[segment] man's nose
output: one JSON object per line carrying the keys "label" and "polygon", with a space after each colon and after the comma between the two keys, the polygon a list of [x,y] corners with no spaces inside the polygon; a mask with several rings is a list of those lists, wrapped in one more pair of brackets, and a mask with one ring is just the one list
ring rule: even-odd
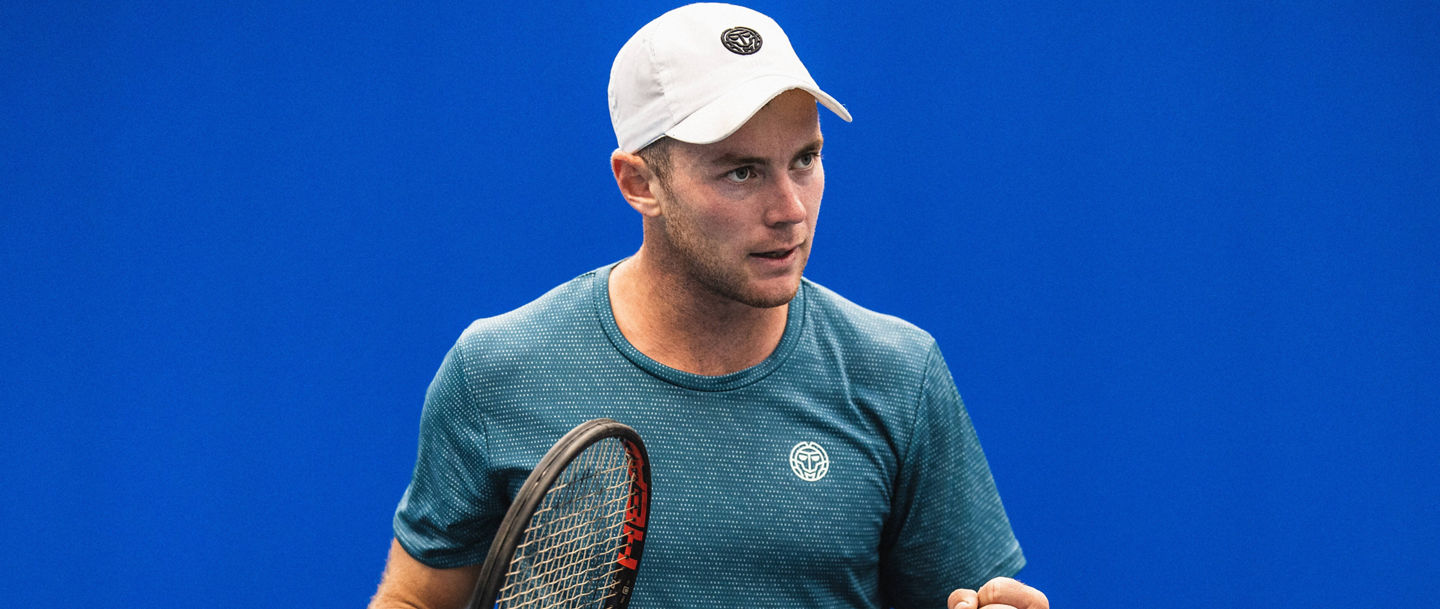
{"label": "man's nose", "polygon": [[766,225],[795,224],[801,223],[806,220],[808,213],[801,195],[800,185],[786,172],[782,172],[774,182],[774,186],[765,213]]}

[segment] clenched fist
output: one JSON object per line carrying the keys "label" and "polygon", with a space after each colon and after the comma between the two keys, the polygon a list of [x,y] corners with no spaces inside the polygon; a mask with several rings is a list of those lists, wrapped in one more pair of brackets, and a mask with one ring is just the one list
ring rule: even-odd
{"label": "clenched fist", "polygon": [[947,604],[948,609],[1048,609],[1048,599],[1042,592],[1013,579],[1001,577],[990,580],[977,591],[966,589],[958,589],[950,594]]}

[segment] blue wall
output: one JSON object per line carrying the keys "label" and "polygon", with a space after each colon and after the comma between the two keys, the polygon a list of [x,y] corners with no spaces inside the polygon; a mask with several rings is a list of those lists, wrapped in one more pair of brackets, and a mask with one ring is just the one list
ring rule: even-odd
{"label": "blue wall", "polygon": [[[1426,604],[1440,575],[1440,464],[1434,438],[1440,428],[1440,7],[1433,2],[1157,3],[904,5],[768,3],[821,83],[854,111],[855,124],[826,120],[828,194],[809,276],[869,307],[908,318],[937,336],[974,416],[1031,566],[1023,576],[1048,592],[1057,607],[1194,607],[1277,600],[1289,606]],[[651,2],[541,10],[521,6],[304,3],[114,6],[8,2],[0,11],[0,125],[0,469],[8,499],[0,503],[0,588],[13,606],[361,606],[373,591],[388,547],[390,515],[408,479],[422,394],[445,350],[469,320],[520,305],[557,283],[634,251],[639,221],[616,195],[606,160],[613,145],[604,97],[610,59],[632,31],[670,6]]]}

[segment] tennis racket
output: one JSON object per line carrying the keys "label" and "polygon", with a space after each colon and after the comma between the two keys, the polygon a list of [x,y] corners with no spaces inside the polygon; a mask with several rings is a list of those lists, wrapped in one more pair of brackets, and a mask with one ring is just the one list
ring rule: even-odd
{"label": "tennis racket", "polygon": [[523,485],[499,527],[480,573],[470,609],[626,609],[630,600],[644,543],[650,495],[650,473],[648,457],[639,435],[632,428],[607,418],[584,422],[561,438],[540,460]]}

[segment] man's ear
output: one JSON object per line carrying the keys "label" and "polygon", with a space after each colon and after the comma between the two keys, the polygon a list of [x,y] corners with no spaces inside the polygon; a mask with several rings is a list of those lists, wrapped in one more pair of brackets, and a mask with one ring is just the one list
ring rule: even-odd
{"label": "man's ear", "polygon": [[644,216],[652,218],[660,216],[660,206],[656,196],[660,187],[658,178],[641,157],[617,149],[611,156],[612,170],[620,192],[631,207]]}

